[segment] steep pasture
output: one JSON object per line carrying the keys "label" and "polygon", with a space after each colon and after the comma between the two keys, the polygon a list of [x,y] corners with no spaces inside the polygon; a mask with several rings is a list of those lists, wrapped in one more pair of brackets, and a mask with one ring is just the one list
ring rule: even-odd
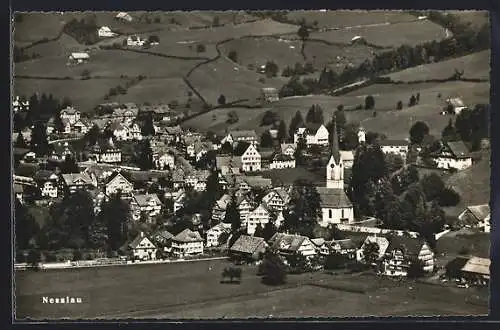
{"label": "steep pasture", "polygon": [[378,25],[352,28],[340,30],[333,30],[325,32],[314,32],[310,34],[310,38],[323,40],[334,43],[350,43],[352,38],[356,36],[362,36],[368,43],[383,47],[397,47],[405,44],[411,46],[435,40],[443,40],[446,36],[444,28],[436,24],[426,20],[420,21],[406,22],[390,24],[390,23]]}
{"label": "steep pasture", "polygon": [[456,70],[463,70],[464,72],[463,78],[476,79],[489,79],[490,67],[490,61],[491,51],[487,50],[476,53],[440,62],[422,65],[410,68],[387,75],[390,78],[395,81],[411,81],[431,79],[444,79],[448,78],[454,74]]}
{"label": "steep pasture", "polygon": [[62,34],[60,38],[56,40],[36,45],[26,50],[27,53],[38,53],[42,57],[55,57],[59,56],[65,58],[66,58],[73,52],[79,52],[84,51],[88,47],[78,43],[75,39],[70,36],[66,34]]}
{"label": "steep pasture", "polygon": [[351,27],[354,25],[359,26],[377,24],[389,22],[390,23],[405,22],[414,21],[416,18],[410,14],[399,11],[367,11],[355,10],[329,11],[323,12],[306,10],[304,11],[291,11],[286,15],[288,19],[293,20],[298,22],[303,19],[307,22],[311,24],[316,21],[318,28],[342,28]]}
{"label": "steep pasture", "polygon": [[14,25],[14,31],[13,36],[16,43],[20,43],[27,44],[42,40],[43,39],[52,39],[58,36],[62,30],[65,23],[76,17],[81,17],[82,14],[74,13],[69,13],[61,14],[57,12],[46,13],[42,12],[32,12],[28,13],[20,13],[21,17],[21,21],[15,22]]}
{"label": "steep pasture", "polygon": [[450,13],[458,17],[462,21],[470,24],[474,28],[480,28],[485,24],[489,24],[490,20],[488,11],[472,10],[451,10]]}
{"label": "steep pasture", "polygon": [[[186,128],[192,128],[204,132],[211,131],[223,135],[226,129],[256,129],[257,133],[261,131],[260,126],[260,121],[265,111],[270,109],[259,109],[237,108],[227,108],[225,109],[217,109],[191,119],[183,123],[182,126]],[[226,122],[228,114],[234,110],[238,115],[239,119],[237,123],[231,125]]]}

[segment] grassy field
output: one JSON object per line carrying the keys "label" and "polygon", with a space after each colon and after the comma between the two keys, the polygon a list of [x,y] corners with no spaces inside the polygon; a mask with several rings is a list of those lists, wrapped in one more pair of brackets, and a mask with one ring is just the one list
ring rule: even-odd
{"label": "grassy field", "polygon": [[442,259],[442,251],[445,251],[444,257],[450,259],[460,255],[464,250],[466,255],[471,255],[489,259],[490,253],[490,234],[478,232],[477,233],[467,232],[458,232],[452,232],[441,237],[437,242],[436,248],[439,255]]}
{"label": "grassy field", "polygon": [[412,81],[432,79],[447,79],[455,73],[455,69],[464,71],[464,78],[475,79],[490,79],[490,58],[491,52],[487,50],[484,51],[457,58],[440,62],[413,67],[388,75],[393,81]]}
{"label": "grassy field", "polygon": [[461,201],[457,206],[448,208],[445,209],[448,214],[457,215],[466,207],[470,205],[487,204],[490,200],[490,175],[491,171],[490,164],[490,156],[485,153],[481,160],[468,169],[458,172],[450,176],[446,182],[447,185],[452,187],[461,195]]}
{"label": "grassy field", "polygon": [[334,30],[323,32],[315,32],[311,33],[310,38],[323,40],[334,43],[350,43],[353,36],[363,36],[368,43],[384,47],[397,47],[405,44],[411,46],[435,40],[441,40],[445,38],[445,28],[426,20],[421,21],[407,22],[374,26],[355,27],[341,30]]}
{"label": "grassy field", "polygon": [[124,79],[103,79],[81,80],[52,80],[30,79],[15,79],[13,88],[15,95],[24,95],[28,97],[35,93],[41,93],[52,94],[56,98],[62,99],[67,96],[79,110],[83,112],[90,112],[94,107],[100,103],[105,102],[104,97],[108,90],[124,83]]}
{"label": "grassy field", "polygon": [[195,65],[201,61],[194,60],[172,59],[126,51],[114,50],[101,50],[90,54],[91,58],[86,64],[67,66],[67,57],[44,57],[37,59],[16,64],[14,71],[16,75],[24,75],[48,77],[79,77],[84,70],[88,70],[91,76],[108,77],[119,77],[123,75],[131,77],[142,75],[149,77],[176,78],[185,74]]}
{"label": "grassy field", "polygon": [[271,170],[263,172],[261,176],[272,179],[274,185],[280,185],[278,184],[286,185],[290,185],[294,183],[294,181],[299,180],[299,179],[312,181],[315,185],[325,185],[325,171],[318,171],[318,174],[301,167],[296,168],[275,170]]}
{"label": "grassy field", "polygon": [[458,16],[461,21],[468,23],[473,27],[475,28],[479,28],[483,26],[484,24],[488,24],[489,22],[489,14],[487,11],[463,10],[451,10],[450,13],[454,15]]}
{"label": "grassy field", "polygon": [[[260,283],[253,267],[243,266],[243,279],[240,285],[219,283],[221,270],[228,265],[224,260],[172,264],[112,267],[90,269],[16,272],[16,319],[23,319],[29,316],[34,319],[47,318],[121,318],[131,317],[184,318],[286,317],[400,315],[407,313],[423,314],[419,310],[425,309],[424,315],[448,314],[452,315],[469,314],[487,314],[487,307],[466,304],[463,299],[477,293],[473,290],[463,290],[418,284],[398,283],[365,275],[340,275],[334,276],[321,273],[288,276],[287,285],[279,287],[268,287]],[[84,304],[66,305],[41,304],[42,296],[62,297],[67,295],[81,297]],[[337,287],[364,289],[366,293],[353,293],[310,286],[306,283],[315,283]]]}
{"label": "grassy field", "polygon": [[343,11],[328,11],[324,12],[316,11],[292,11],[286,14],[287,18],[298,22],[303,19],[308,23],[312,23],[317,20],[317,28],[344,28],[353,26],[353,21],[357,25],[368,25],[386,23],[408,22],[415,20],[415,17],[407,13],[400,11],[352,11],[347,10]]}

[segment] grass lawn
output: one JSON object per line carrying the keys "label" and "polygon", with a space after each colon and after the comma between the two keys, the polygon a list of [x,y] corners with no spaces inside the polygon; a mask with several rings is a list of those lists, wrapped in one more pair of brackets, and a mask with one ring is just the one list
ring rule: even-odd
{"label": "grass lawn", "polygon": [[76,17],[81,17],[83,13],[67,13],[63,14],[57,13],[50,13],[50,14],[39,12],[33,12],[31,13],[22,13],[22,22],[14,22],[14,34],[13,36],[16,43],[32,43],[41,40],[45,38],[50,39],[57,37],[62,30],[65,23]]}
{"label": "grass lawn", "polygon": [[444,28],[436,24],[426,20],[421,21],[405,22],[393,24],[389,24],[374,26],[356,27],[348,29],[338,30],[334,30],[323,32],[314,32],[310,34],[310,38],[315,39],[319,39],[334,43],[350,43],[352,38],[356,36],[363,36],[368,43],[384,47],[397,47],[405,44],[411,46],[435,40],[439,41],[446,37]]}
{"label": "grass lawn", "polygon": [[475,28],[479,28],[483,26],[485,24],[489,24],[490,20],[489,19],[489,15],[488,11],[470,10],[453,10],[448,12],[458,17],[462,21],[471,24],[471,26]]}
{"label": "grass lawn", "polygon": [[[255,274],[255,267],[244,266],[242,284],[219,284],[222,269],[228,265],[225,260],[171,264],[112,267],[89,269],[44,271],[34,272],[16,272],[16,315],[19,320],[31,315],[32,319],[49,318],[116,318],[120,317],[193,318],[301,317],[328,316],[355,316],[388,315],[425,309],[427,315],[446,314],[487,314],[487,306],[466,305],[464,299],[476,292],[421,284],[398,283],[368,275],[330,275],[319,273],[288,276],[286,285],[279,287],[270,287],[263,285]],[[83,297],[83,304],[66,305],[41,304],[42,296],[63,297],[67,295]],[[367,290],[366,294],[314,287],[306,283],[324,284],[336,288],[355,288]],[[412,286],[414,290],[408,290],[407,286]]]}
{"label": "grass lawn", "polygon": [[440,62],[422,65],[410,68],[388,75],[393,81],[412,81],[432,79],[444,79],[448,78],[454,74],[455,70],[464,70],[464,78],[477,79],[490,79],[490,50],[487,50],[461,57]]}
{"label": "grass lawn", "polygon": [[93,110],[96,105],[105,102],[104,96],[108,91],[111,88],[124,83],[124,79],[102,79],[80,80],[53,80],[31,79],[14,79],[14,91],[15,95],[23,95],[28,97],[35,93],[40,93],[53,94],[54,98],[62,99],[67,96],[77,108],[83,112],[89,112]]}
{"label": "grass lawn", "polygon": [[312,172],[302,167],[298,167],[296,168],[285,169],[275,170],[270,170],[262,172],[262,176],[268,178],[272,179],[274,185],[282,184],[286,185],[290,185],[294,183],[298,179],[308,180],[312,181],[315,185],[325,185],[324,171]]}
{"label": "grass lawn", "polygon": [[476,164],[469,168],[451,175],[446,181],[446,185],[453,187],[459,194],[461,198],[460,203],[454,207],[445,208],[446,212],[451,215],[457,215],[467,207],[471,205],[486,204],[490,202],[490,175],[491,171],[490,164],[490,158],[489,154],[485,154]]}
{"label": "grass lawn", "polygon": [[307,10],[305,11],[292,11],[286,14],[287,18],[298,22],[303,19],[308,23],[318,22],[318,28],[344,28],[352,26],[354,21],[356,25],[367,25],[385,23],[387,22],[392,23],[414,21],[416,18],[412,15],[399,11],[357,11],[353,10],[333,11],[328,11],[324,12]]}
{"label": "grass lawn", "polygon": [[147,54],[116,50],[99,50],[91,53],[89,62],[81,65],[66,65],[67,57],[46,57],[25,62],[17,63],[15,67],[15,75],[23,75],[49,77],[79,77],[84,70],[88,70],[91,76],[108,77],[118,78],[123,75],[131,77],[142,75],[149,77],[176,78],[185,74],[200,61],[192,60],[171,59]]}
{"label": "grass lawn", "polygon": [[[451,232],[438,239],[436,248],[437,250],[437,257],[441,258],[445,257],[452,258],[460,255],[461,251],[465,249],[467,255],[476,256],[486,258],[490,256],[490,233],[474,232],[462,232]],[[444,256],[440,255],[444,252]]]}

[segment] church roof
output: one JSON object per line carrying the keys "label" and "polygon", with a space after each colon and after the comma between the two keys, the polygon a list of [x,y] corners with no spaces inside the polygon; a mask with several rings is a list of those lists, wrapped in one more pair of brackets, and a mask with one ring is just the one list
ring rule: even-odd
{"label": "church roof", "polygon": [[342,208],[353,207],[351,202],[345,193],[343,189],[337,189],[322,187],[317,187],[317,190],[320,196],[320,204],[322,208]]}

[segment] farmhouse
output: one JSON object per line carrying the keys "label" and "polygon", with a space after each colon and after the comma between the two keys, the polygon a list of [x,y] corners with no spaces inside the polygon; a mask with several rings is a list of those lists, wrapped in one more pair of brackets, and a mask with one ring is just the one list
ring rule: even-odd
{"label": "farmhouse", "polygon": [[262,88],[261,91],[261,100],[265,101],[270,103],[279,101],[279,97],[278,90],[275,88]]}
{"label": "farmhouse", "polygon": [[204,191],[206,190],[206,186],[207,180],[210,175],[210,171],[206,170],[199,170],[201,171],[196,171],[189,174],[184,177],[184,181],[186,186],[188,186],[192,187],[195,191],[200,191],[198,192]]}
{"label": "farmhouse", "polygon": [[458,115],[462,110],[467,109],[462,99],[458,97],[453,97],[455,98],[448,98],[446,101],[447,106],[451,109],[453,113]]}
{"label": "farmhouse", "polygon": [[263,238],[244,235],[241,235],[232,245],[229,250],[229,254],[232,259],[248,261],[249,262],[255,261],[261,259],[266,250],[268,245]]}
{"label": "farmhouse", "polygon": [[364,37],[357,35],[359,36],[355,36],[351,39],[351,43],[354,44],[361,44],[366,43],[366,41]]}
{"label": "farmhouse", "polygon": [[71,53],[68,59],[70,64],[80,64],[87,63],[90,59],[90,57],[88,53],[82,52],[73,52],[75,53]]}
{"label": "farmhouse", "polygon": [[111,37],[117,36],[116,35],[116,33],[112,32],[110,28],[107,26],[103,26],[98,29],[98,36],[102,38]]}
{"label": "farmhouse", "polygon": [[454,259],[447,264],[445,268],[446,270],[446,277],[457,280],[461,283],[465,283],[480,286],[488,286],[490,279],[490,270],[491,260],[488,258],[482,258],[474,256],[469,258],[459,257]]}
{"label": "farmhouse", "polygon": [[245,172],[254,172],[261,171],[261,156],[254,145],[250,144],[243,154],[242,153],[241,158],[242,170]]}
{"label": "farmhouse", "polygon": [[460,224],[467,227],[478,228],[485,232],[490,233],[490,208],[488,204],[484,204],[480,205],[475,205],[469,206],[457,216]]}
{"label": "farmhouse", "polygon": [[272,169],[296,168],[296,162],[294,156],[292,156],[280,153],[274,153],[274,154],[271,159],[271,163],[269,164],[269,168]]}
{"label": "farmhouse", "polygon": [[125,12],[119,12],[115,17],[115,19],[124,21],[129,22],[131,22],[133,19],[131,15]]}
{"label": "farmhouse", "polygon": [[315,246],[309,238],[304,236],[280,233],[275,233],[269,241],[270,246],[278,250],[279,254],[285,256],[291,255],[297,253],[302,255],[305,257],[310,258],[316,255],[316,251]]}
{"label": "farmhouse", "polygon": [[93,159],[97,162],[108,163],[121,163],[122,159],[122,153],[120,149],[116,147],[114,143],[112,138],[110,138],[106,141],[96,141],[96,143],[91,149],[89,153],[89,159]]}
{"label": "farmhouse", "polygon": [[187,228],[172,239],[172,250],[173,254],[180,257],[184,256],[191,255],[203,254],[203,239],[198,232],[194,232]]}
{"label": "farmhouse", "polygon": [[383,140],[379,142],[381,149],[384,154],[393,154],[401,156],[404,160],[406,159],[409,148],[409,142],[406,140]]}
{"label": "farmhouse", "polygon": [[354,160],[354,151],[350,150],[342,150],[338,151],[340,152],[343,163],[344,168],[352,168]]}
{"label": "farmhouse", "polygon": [[225,194],[215,202],[215,204],[212,209],[212,220],[215,222],[219,222],[224,220],[225,214],[227,207],[233,198],[228,194]]}
{"label": "farmhouse", "polygon": [[172,240],[174,236],[173,234],[172,234],[168,231],[164,229],[159,229],[152,234],[150,235],[151,239],[158,248],[160,248],[165,252],[171,252],[172,248]]}
{"label": "farmhouse", "polygon": [[42,197],[54,198],[58,198],[58,190],[59,176],[52,171],[44,170],[39,170],[33,178],[41,192]]}
{"label": "farmhouse", "polygon": [[84,173],[72,173],[70,174],[62,174],[62,178],[61,182],[63,191],[67,191],[71,194],[79,190],[91,190],[95,188],[97,184],[88,174]]}
{"label": "farmhouse", "polygon": [[259,138],[255,130],[237,130],[233,131],[229,131],[226,136],[222,139],[221,143],[223,144],[227,142],[234,146],[236,144],[239,142],[246,142],[251,144],[256,145],[259,143]]}
{"label": "farmhouse", "polygon": [[225,244],[225,242],[221,242],[221,238],[224,237],[227,239],[231,230],[231,224],[223,223],[221,222],[208,230],[206,234],[207,234],[207,240],[206,247],[216,247]]}
{"label": "farmhouse", "polygon": [[236,202],[240,216],[240,219],[242,224],[246,224],[248,215],[253,208],[254,208],[254,204],[250,197],[247,195],[238,195],[237,198]]}
{"label": "farmhouse", "polygon": [[74,150],[68,142],[57,142],[52,145],[52,149],[53,149],[49,157],[49,159],[56,161],[63,161],[69,157],[72,157],[74,154]]}
{"label": "farmhouse", "polygon": [[344,239],[340,240],[333,240],[325,243],[328,253],[329,254],[334,253],[339,254],[345,256],[350,259],[355,259],[356,257],[356,253],[357,247],[355,243],[355,242],[350,239]]}
{"label": "farmhouse", "polygon": [[81,116],[81,112],[77,110],[73,107],[71,106],[67,106],[67,107],[61,110],[60,110],[59,114],[61,121],[68,121],[70,125],[74,125],[76,122],[80,120]]}
{"label": "farmhouse", "polygon": [[162,206],[161,202],[156,194],[134,194],[132,197],[131,204],[130,204],[133,220],[139,220],[142,214],[144,214],[150,218],[157,216],[161,213]]}
{"label": "farmhouse", "polygon": [[431,156],[436,164],[437,168],[463,170],[472,166],[472,158],[470,153],[463,141],[457,141],[455,142],[446,142],[442,143],[440,152],[436,153]]}
{"label": "farmhouse", "polygon": [[415,238],[404,235],[387,235],[389,243],[383,258],[383,274],[389,276],[407,276],[408,270],[412,261],[419,259],[423,264],[423,268],[424,272],[431,273],[434,269],[434,254],[426,242],[420,238]]}
{"label": "farmhouse", "polygon": [[16,96],[14,100],[12,102],[12,109],[14,113],[18,112],[19,111],[28,111],[30,106],[29,100],[24,99],[19,96]]}
{"label": "farmhouse", "polygon": [[274,188],[265,195],[262,200],[271,210],[276,211],[281,211],[288,205],[290,198],[289,193],[282,187],[277,187],[275,188]]}
{"label": "farmhouse", "polygon": [[132,35],[127,37],[126,42],[127,46],[132,47],[139,47],[144,45],[145,41],[138,36],[136,35]]}
{"label": "farmhouse", "polygon": [[132,251],[134,259],[145,260],[155,260],[156,258],[157,248],[153,242],[141,231],[139,235],[131,242],[128,244],[128,248]]}
{"label": "farmhouse", "polygon": [[322,124],[308,124],[304,127],[299,127],[294,135],[294,144],[297,145],[300,139],[305,139],[306,144],[307,146],[316,145],[326,146],[329,142],[329,133],[327,128]]}
{"label": "farmhouse", "polygon": [[246,219],[247,230],[247,234],[252,235],[254,234],[256,229],[259,224],[263,227],[269,222],[272,216],[272,212],[269,208],[265,203],[261,203],[261,204],[247,214]]}
{"label": "farmhouse", "polygon": [[110,196],[119,192],[123,196],[127,196],[131,194],[134,188],[134,187],[130,180],[125,177],[124,174],[119,171],[115,171],[111,176],[107,178],[107,182],[105,185],[105,191],[106,195]]}
{"label": "farmhouse", "polygon": [[281,154],[282,153],[289,156],[294,156],[295,152],[295,144],[289,143],[282,143],[280,146],[281,150]]}

